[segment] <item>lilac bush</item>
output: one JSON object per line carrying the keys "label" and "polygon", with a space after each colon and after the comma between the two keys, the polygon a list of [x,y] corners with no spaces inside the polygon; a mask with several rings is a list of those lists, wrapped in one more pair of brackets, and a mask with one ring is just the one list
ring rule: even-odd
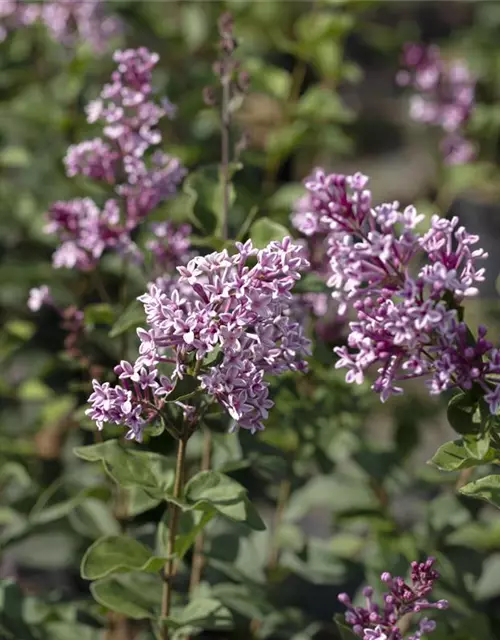
{"label": "lilac bush", "polygon": [[[480,326],[475,339],[463,320],[463,302],[477,294],[486,274],[481,262],[488,256],[457,219],[432,218],[426,229],[424,215],[397,202],[375,205],[365,175],[329,175],[319,168],[305,181],[306,192],[293,209],[292,224],[304,237],[295,244],[274,220],[246,218],[247,202],[231,183],[243,149],[232,129],[234,111],[249,89],[249,75],[234,54],[238,43],[231,15],[219,19],[220,58],[214,66],[218,86],[204,88],[205,104],[220,107],[221,164],[193,169],[196,179],[184,186],[185,217],[201,235],[191,238],[192,226],[161,217],[160,205],[178,194],[186,171],[178,159],[164,153],[161,120],[175,117],[176,107],[155,92],[152,76],[159,57],[144,47],[115,52],[116,69],[96,100],[87,105],[87,122],[100,128],[100,136],[69,147],[64,161],[67,177],[96,182],[103,201],[83,197],[52,204],[46,229],[58,242],[52,266],[94,273],[77,274],[82,284],[81,305],[59,309],[47,285],[30,290],[27,307],[36,313],[46,304],[60,315],[66,355],[85,368],[85,413],[98,430],[84,422],[90,438],[74,451],[82,460],[103,461],[105,471],[119,487],[112,497],[85,484],[86,498],[110,501],[117,520],[87,549],[80,569],[98,603],[122,617],[138,618],[137,630],[166,639],[226,628],[232,608],[244,618],[243,635],[278,637],[282,633],[335,634],[334,623],[309,624],[296,608],[279,612],[272,600],[282,577],[296,574],[319,584],[349,582],[348,563],[366,560],[367,554],[417,540],[413,532],[400,532],[392,511],[393,488],[386,480],[408,452],[404,441],[382,451],[358,434],[361,393],[350,393],[332,369],[347,369],[346,381],[360,385],[374,373],[373,389],[385,400],[403,392],[403,381],[423,377],[433,396],[450,390],[475,391],[466,412],[472,415],[479,397],[487,403],[489,429],[500,404],[500,355]],[[377,605],[372,587],[364,588],[365,606],[355,606],[346,593],[337,597],[347,608],[346,621],[361,640],[419,640],[436,629],[436,622],[420,614],[447,608],[447,600],[429,600],[439,576],[431,559],[412,563],[410,580],[383,572],[381,579],[387,590]],[[443,148],[448,162],[465,162],[473,149],[463,135],[474,101],[474,82],[465,66],[444,64],[437,49],[406,51],[406,61],[412,72],[398,78],[418,92],[411,104],[414,118],[444,129]],[[217,534],[204,540],[204,528],[216,515],[259,532],[265,527],[242,485],[226,474],[241,469],[273,479],[262,498],[277,503],[268,557],[262,561],[251,593],[238,577],[240,556],[227,563],[217,557]],[[331,493],[331,481],[345,483],[345,505],[340,505],[331,550],[301,533],[299,519],[311,508],[317,493]],[[466,439],[453,443],[452,459],[458,470],[493,459],[489,445]],[[122,264],[120,301],[106,290],[100,269],[105,252],[119,254]],[[142,543],[153,536],[137,534],[135,515],[150,512],[164,501],[170,504],[156,530],[154,551]],[[163,592],[146,611],[128,599],[128,579],[142,587],[141,577]],[[303,110],[302,91],[311,58],[305,57],[304,69],[294,71],[291,87],[299,112]],[[62,42],[68,2],[53,8],[50,27]],[[384,521],[379,528],[349,526],[366,509]],[[218,591],[203,563],[213,561],[215,570],[228,573],[230,582]],[[177,592],[176,575],[191,563],[189,593]],[[98,370],[84,347],[102,347],[107,365]],[[313,346],[318,348],[310,375],[275,380],[288,372],[306,373]],[[201,460],[187,457],[186,446],[196,431],[198,442]],[[341,343],[341,329],[348,327],[347,343],[325,352],[321,341]],[[220,447],[220,432],[250,431]],[[437,544],[432,534],[418,539],[419,550]],[[284,427],[262,432],[275,414]],[[140,264],[141,269],[127,269],[128,260]],[[173,439],[152,441],[166,431]],[[205,229],[202,208],[211,213]],[[254,589],[263,605],[251,603]],[[305,21],[303,34],[317,25]],[[321,340],[314,345],[306,328]],[[266,178],[272,187],[272,162]],[[239,224],[238,242],[230,239]],[[129,339],[137,325],[135,346]],[[249,445],[256,448],[244,461]],[[26,327],[13,327],[20,336]]]}

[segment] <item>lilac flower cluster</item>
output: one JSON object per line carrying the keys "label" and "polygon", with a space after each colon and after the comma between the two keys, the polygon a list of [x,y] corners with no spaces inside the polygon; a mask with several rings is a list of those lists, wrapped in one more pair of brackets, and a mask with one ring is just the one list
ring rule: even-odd
{"label": "lilac flower cluster", "polygon": [[182,265],[188,262],[191,257],[191,244],[190,239],[191,229],[190,225],[186,224],[175,226],[171,221],[156,223],[151,224],[151,229],[154,237],[146,242],[146,248],[150,251],[155,263],[156,270],[158,270],[162,273],[170,273],[174,271],[178,265]]}
{"label": "lilac flower cluster", "polygon": [[448,164],[461,164],[470,161],[475,155],[475,146],[463,136],[463,129],[470,117],[475,102],[475,79],[464,61],[458,60],[447,62],[442,58],[439,48],[434,45],[426,47],[415,44],[407,44],[403,54],[403,63],[406,68],[398,73],[397,82],[403,86],[411,86],[414,92],[410,102],[410,115],[414,120],[437,126],[444,130],[445,135],[441,143],[442,152]]}
{"label": "lilac flower cluster", "polygon": [[118,68],[112,75],[111,82],[103,87],[100,98],[87,105],[88,122],[103,122],[103,137],[85,141],[69,148],[65,161],[68,176],[82,175],[113,186],[116,196],[107,200],[101,210],[93,200],[87,198],[55,203],[50,209],[47,232],[57,234],[62,243],[54,255],[54,266],[91,270],[107,248],[139,258],[140,252],[129,236],[149,213],[163,201],[174,195],[185,171],[178,160],[157,150],[151,154],[150,162],[146,159],[147,151],[161,143],[162,136],[157,126],[164,116],[172,117],[175,111],[172,105],[165,98],[160,106],[153,101],[152,70],[158,61],[158,56],[143,48],[135,50],[118,51],[113,55]]}
{"label": "lilac flower cluster", "polygon": [[19,0],[4,0],[0,5],[0,41],[4,41],[10,31],[22,27],[26,27],[35,23],[39,18],[40,10],[39,12],[40,5],[34,3],[28,4]]}
{"label": "lilac flower cluster", "polygon": [[120,23],[116,17],[108,16],[103,12],[103,0],[60,0],[44,2],[31,2],[23,0],[3,0],[0,4],[0,41],[4,40],[10,30],[29,26],[37,22],[42,22],[47,28],[52,37],[66,46],[74,46],[77,41],[89,44],[94,51],[101,52],[107,48],[110,38],[120,31]]}
{"label": "lilac flower cluster", "polygon": [[430,229],[422,235],[415,229],[423,219],[411,205],[400,211],[397,201],[373,207],[371,193],[367,188],[368,178],[359,174],[353,176],[329,175],[318,169],[305,183],[309,193],[309,210],[302,212],[297,224],[304,230],[320,229],[327,235],[330,275],[328,283],[339,306],[340,316],[350,308],[356,313],[356,320],[349,323],[348,345],[334,349],[339,357],[336,367],[347,367],[346,381],[361,383],[371,365],[378,364],[378,375],[372,388],[379,393],[383,402],[393,394],[403,393],[399,381],[427,375],[431,395],[453,388],[470,389],[473,384],[481,385],[492,414],[500,407],[500,352],[485,337],[487,329],[480,327],[477,341],[471,341],[467,327],[461,319],[458,308],[464,299],[477,293],[476,285],[484,280],[484,269],[478,265],[488,254],[475,246],[480,238],[468,233],[455,217],[449,220],[433,216]]}
{"label": "lilac flower cluster", "polygon": [[[423,563],[411,562],[411,586],[401,577],[392,577],[390,573],[386,572],[381,575],[381,581],[388,586],[389,591],[383,594],[383,608],[376,604],[373,600],[373,590],[370,586],[363,589],[363,594],[366,599],[366,607],[353,606],[348,595],[344,593],[338,596],[339,601],[349,609],[345,617],[347,623],[352,626],[353,633],[364,640],[403,640],[403,634],[397,626],[403,616],[420,612],[431,609],[444,609],[448,607],[448,602],[444,600],[429,602],[428,597],[434,587],[434,582],[440,578],[439,574],[433,567],[435,558],[429,558]],[[423,618],[419,624],[419,629],[409,636],[407,640],[419,640],[426,634],[435,630],[436,622]]]}
{"label": "lilac flower cluster", "polygon": [[[237,252],[230,256],[227,251],[194,257],[186,266],[178,267],[180,278],[150,285],[148,292],[138,299],[143,302],[149,328],[137,330],[140,341],[139,356],[134,364],[122,361],[115,371],[124,384],[113,387],[94,381],[94,393],[88,398],[92,406],[87,412],[101,429],[104,422],[112,422],[129,427],[127,437],[140,440],[144,426],[152,415],[151,406],[159,410],[178,379],[189,373],[197,377],[201,390],[217,401],[231,415],[235,425],[252,431],[261,430],[269,409],[273,404],[269,397],[269,385],[264,376],[269,374],[276,375],[288,370],[306,370],[304,356],[309,353],[309,341],[305,338],[302,326],[291,315],[292,296],[291,289],[303,270],[309,267],[302,247],[292,244],[289,237],[280,242],[272,242],[263,250],[256,250],[250,241],[236,244]],[[161,369],[170,362],[174,369],[170,378],[161,373]]]}

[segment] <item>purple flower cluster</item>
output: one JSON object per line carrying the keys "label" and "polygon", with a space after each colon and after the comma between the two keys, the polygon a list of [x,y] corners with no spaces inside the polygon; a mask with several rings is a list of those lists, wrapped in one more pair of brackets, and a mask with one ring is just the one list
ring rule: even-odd
{"label": "purple flower cluster", "polygon": [[438,394],[450,388],[471,389],[473,384],[481,385],[492,414],[500,407],[500,351],[485,339],[486,329],[480,327],[477,341],[471,341],[466,325],[461,320],[458,307],[464,299],[477,293],[476,285],[484,280],[484,269],[477,264],[488,255],[475,246],[480,238],[468,233],[455,217],[449,220],[433,216],[430,229],[422,234],[415,229],[423,219],[411,205],[400,211],[397,201],[373,207],[366,176],[327,175],[318,169],[305,183],[309,193],[310,210],[303,212],[298,224],[310,229],[321,229],[327,235],[330,275],[328,283],[339,306],[340,316],[350,307],[357,317],[349,325],[348,345],[334,349],[339,357],[336,367],[347,367],[347,381],[361,384],[370,365],[378,365],[378,375],[373,386],[384,402],[390,395],[402,393],[399,381],[427,375],[430,394]]}
{"label": "purple flower cluster", "polygon": [[[149,328],[137,330],[140,341],[139,356],[134,364],[121,362],[115,370],[124,385],[114,387],[94,381],[94,392],[89,400],[92,406],[87,413],[101,428],[104,422],[112,422],[129,427],[128,437],[140,440],[143,427],[151,416],[151,407],[159,408],[172,389],[176,380],[189,373],[197,377],[201,389],[223,406],[234,421],[234,425],[254,431],[264,429],[263,421],[273,403],[269,398],[269,385],[264,376],[269,374],[276,375],[288,370],[306,370],[304,356],[309,353],[309,342],[304,335],[303,328],[291,315],[293,297],[291,291],[301,272],[309,266],[302,247],[292,244],[289,237],[280,242],[272,242],[263,250],[256,250],[250,241],[236,244],[237,252],[230,256],[227,251],[194,257],[186,266],[178,266],[179,278],[151,284],[148,292],[139,298],[144,304]],[[170,362],[174,367],[170,378],[161,373],[161,368]]]}
{"label": "purple flower cluster", "polygon": [[19,0],[3,0],[0,4],[0,41],[4,41],[9,32],[16,29],[29,26],[33,24],[39,19],[40,13],[40,5],[36,4],[28,4]]}
{"label": "purple flower cluster", "polygon": [[171,221],[156,223],[151,224],[151,230],[154,237],[146,242],[146,248],[150,251],[154,261],[156,270],[162,273],[169,272],[174,272],[177,266],[185,264],[192,257],[190,249],[191,245],[190,239],[191,229],[190,225],[186,224],[175,226]]}
{"label": "purple flower cluster", "polygon": [[403,63],[406,68],[398,73],[397,82],[403,86],[411,86],[414,91],[410,103],[410,116],[415,120],[440,127],[446,133],[440,146],[446,161],[451,164],[461,164],[470,161],[475,155],[475,146],[463,136],[463,129],[469,119],[474,106],[476,81],[464,61],[458,60],[447,62],[442,58],[439,48],[434,45],[426,47],[415,44],[407,44],[403,54]]}
{"label": "purple flower cluster", "polygon": [[175,110],[166,98],[160,105],[153,101],[152,70],[158,61],[158,56],[143,48],[135,50],[118,51],[113,55],[117,66],[110,83],[103,88],[100,98],[89,104],[87,110],[89,122],[102,122],[105,139],[95,138],[70,147],[65,158],[66,171],[69,177],[81,175],[113,186],[116,196],[106,201],[101,210],[95,202],[88,198],[56,203],[50,208],[47,232],[57,234],[62,242],[54,257],[54,265],[84,269],[92,269],[107,248],[140,258],[140,253],[129,236],[149,213],[163,201],[174,195],[185,171],[178,160],[158,150],[154,151],[148,161],[147,152],[163,140],[157,124],[165,116],[171,117]]}
{"label": "purple flower cluster", "polygon": [[[383,593],[383,608],[376,604],[373,600],[373,590],[370,586],[363,589],[363,594],[366,599],[366,607],[353,606],[348,595],[344,593],[338,596],[339,601],[346,606],[348,610],[345,617],[347,623],[352,626],[353,633],[364,640],[403,640],[403,634],[397,625],[403,616],[431,609],[444,609],[448,607],[448,602],[444,600],[429,602],[428,597],[434,586],[435,581],[439,579],[439,574],[433,567],[435,558],[429,558],[423,563],[411,562],[411,586],[401,577],[392,577],[390,573],[385,572],[381,576],[381,581],[386,584],[390,591]],[[423,618],[419,624],[419,629],[409,636],[407,640],[419,640],[426,634],[435,630],[436,622]]]}
{"label": "purple flower cluster", "polygon": [[89,44],[94,51],[101,52],[107,48],[110,37],[114,36],[120,29],[120,23],[116,17],[104,15],[102,0],[62,0],[43,2],[31,2],[23,0],[1,0],[0,5],[0,41],[4,39],[9,31],[23,27],[29,26],[39,21],[45,24],[49,32],[54,39],[69,47],[74,46],[77,41]]}

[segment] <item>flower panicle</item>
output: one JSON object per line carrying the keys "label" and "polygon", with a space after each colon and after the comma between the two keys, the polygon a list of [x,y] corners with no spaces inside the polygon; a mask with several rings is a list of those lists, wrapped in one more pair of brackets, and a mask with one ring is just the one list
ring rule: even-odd
{"label": "flower panicle", "polygon": [[[186,264],[178,267],[178,277],[161,278],[150,284],[148,291],[138,299],[144,304],[148,327],[137,331],[140,343],[138,356],[135,363],[121,362],[115,370],[122,384],[114,387],[94,380],[94,392],[89,399],[91,406],[86,413],[102,428],[105,421],[123,425],[129,428],[127,437],[141,441],[143,429],[151,417],[151,408],[159,410],[178,380],[190,373],[196,376],[200,390],[220,404],[233,420],[233,428],[241,427],[253,432],[264,429],[264,422],[273,404],[269,397],[268,375],[278,375],[286,371],[303,371],[308,367],[304,358],[310,351],[310,342],[305,336],[303,326],[294,317],[292,287],[309,264],[303,249],[286,238],[282,242],[274,241],[261,250],[254,248],[251,241],[236,244],[236,253],[230,255],[227,250],[193,258]],[[169,377],[161,372],[167,365],[170,369]]]}
{"label": "flower panicle", "polygon": [[[442,600],[431,602],[428,598],[440,576],[438,572],[434,569],[435,559],[431,557],[424,562],[411,562],[411,585],[401,577],[393,577],[390,573],[384,572],[379,579],[389,588],[382,596],[383,605],[378,604],[373,600],[374,589],[369,586],[365,587],[362,592],[365,599],[365,606],[354,606],[347,593],[339,594],[338,600],[348,608],[344,619],[352,628],[354,634],[365,640],[403,640],[403,635],[398,625],[404,616],[415,614],[434,609],[440,610],[448,608],[448,601]],[[417,630],[409,636],[407,640],[419,640],[436,629],[436,622],[424,617],[419,622]]]}
{"label": "flower panicle", "polygon": [[426,46],[410,43],[404,47],[402,59],[403,67],[396,76],[396,80],[399,85],[409,87],[413,90],[410,100],[410,116],[413,120],[438,127],[445,133],[441,143],[441,151],[447,164],[465,164],[476,156],[476,146],[464,136],[464,131],[475,105],[475,92],[476,80],[465,61],[457,59],[448,61],[444,59],[439,48],[435,45]]}
{"label": "flower panicle", "polygon": [[339,358],[336,367],[349,369],[345,380],[361,384],[370,366],[377,366],[377,377],[372,387],[385,402],[391,395],[403,393],[401,383],[406,379],[426,376],[430,394],[439,394],[449,389],[470,390],[475,384],[481,387],[492,414],[500,407],[500,385],[498,380],[500,353],[486,337],[486,327],[479,327],[477,339],[473,341],[463,320],[461,306],[464,300],[478,293],[478,285],[484,281],[485,271],[481,264],[488,254],[477,246],[480,238],[467,232],[456,216],[449,220],[433,215],[428,232],[422,233],[418,230],[424,217],[412,205],[401,210],[398,201],[374,206],[367,177],[360,174],[349,176],[329,174],[319,169],[304,182],[308,193],[300,202],[294,218],[296,226],[313,237],[323,238],[328,248],[328,283],[341,316],[349,310],[356,318],[350,322],[347,345],[334,348]]}
{"label": "flower panicle", "polygon": [[[89,270],[94,269],[105,250],[112,250],[135,262],[142,262],[143,255],[130,236],[134,231],[160,203],[174,196],[186,172],[178,159],[159,150],[163,138],[158,125],[162,119],[175,117],[175,107],[166,99],[156,102],[152,73],[160,57],[142,46],[141,48],[115,51],[114,60],[117,66],[111,77],[111,81],[104,86],[99,97],[87,106],[88,122],[101,124],[103,136],[82,142],[69,147],[64,161],[68,177],[82,176],[111,186],[115,194],[100,207],[91,198],[78,198],[64,202],[56,202],[49,208],[46,232],[59,236],[60,244],[53,257],[54,266]],[[164,247],[179,244],[174,226],[170,225],[167,230],[172,233],[172,239],[163,234],[161,243]],[[161,247],[157,243],[155,256],[161,255]]]}

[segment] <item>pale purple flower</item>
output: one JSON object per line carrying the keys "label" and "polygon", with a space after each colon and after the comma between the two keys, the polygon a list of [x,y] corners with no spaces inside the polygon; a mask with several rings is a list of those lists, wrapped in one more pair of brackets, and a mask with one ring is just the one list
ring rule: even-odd
{"label": "pale purple flower", "polygon": [[68,46],[74,46],[77,41],[88,43],[96,52],[102,52],[108,47],[109,39],[117,34],[120,30],[120,22],[116,17],[106,15],[103,10],[104,6],[103,0],[57,0],[44,3],[40,10],[40,17],[47,27],[53,38]]}
{"label": "pale purple flower", "polygon": [[440,127],[445,133],[441,146],[445,161],[450,164],[460,164],[468,162],[475,156],[476,150],[474,145],[465,139],[462,133],[469,119],[475,104],[475,89],[476,81],[466,63],[461,60],[444,61],[438,46],[433,45],[426,47],[422,45],[409,44],[404,47],[403,64],[407,69],[398,73],[396,80],[402,86],[411,86],[414,92],[410,99],[410,115],[413,120]]}
{"label": "pale purple flower", "polygon": [[52,298],[50,290],[47,285],[43,285],[37,288],[32,288],[29,292],[29,296],[27,304],[28,308],[33,312],[38,312],[43,305],[48,305],[52,304]]}
{"label": "pale purple flower", "polygon": [[95,52],[102,52],[109,46],[109,39],[120,31],[121,27],[120,21],[114,16],[104,14],[104,0],[55,0],[43,2],[20,0],[1,0],[0,5],[0,40],[4,39],[9,31],[29,26],[38,21],[44,24],[53,38],[68,47],[74,47],[77,42],[83,42],[89,44]]}
{"label": "pale purple flower", "polygon": [[150,228],[154,237],[146,243],[146,247],[150,250],[155,262],[155,267],[159,270],[168,272],[172,271],[179,265],[186,264],[192,256],[190,238],[191,230],[191,226],[187,224],[177,225],[171,222],[162,222],[160,223],[153,223]]}
{"label": "pale purple flower", "polygon": [[118,150],[114,149],[106,142],[99,138],[95,138],[69,147],[64,161],[66,168],[67,175],[71,177],[80,174],[96,180],[103,181],[113,184],[116,179],[116,174],[118,166],[118,161],[120,157]]}

